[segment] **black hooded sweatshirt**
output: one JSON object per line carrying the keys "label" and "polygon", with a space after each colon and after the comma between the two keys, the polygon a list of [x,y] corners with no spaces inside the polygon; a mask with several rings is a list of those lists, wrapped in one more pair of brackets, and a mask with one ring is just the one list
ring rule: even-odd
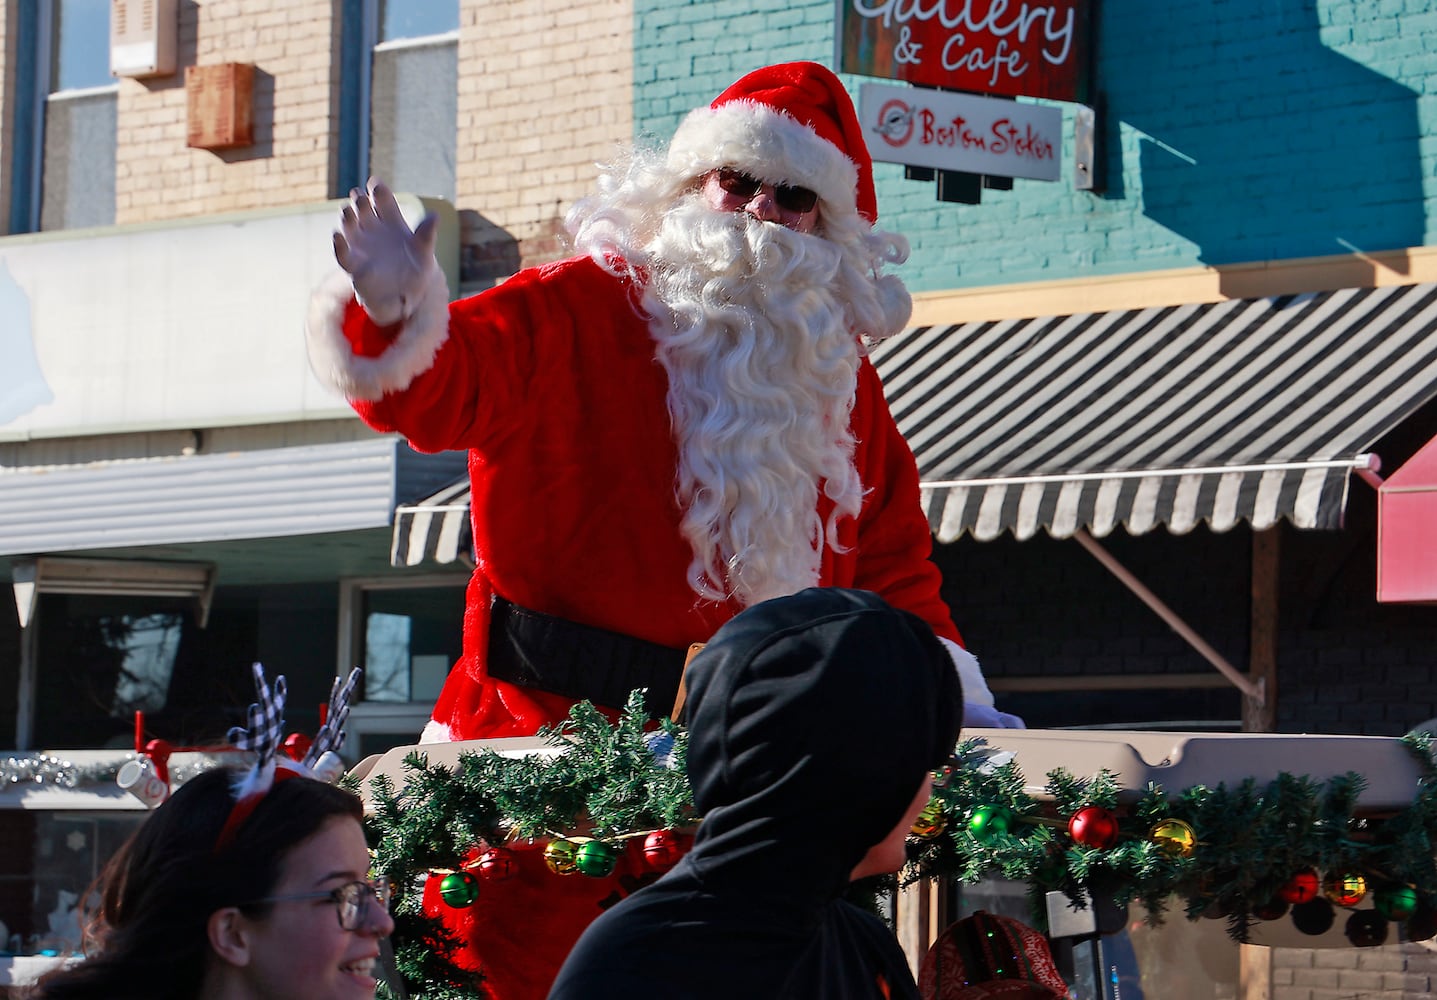
{"label": "black hooded sweatshirt", "polygon": [[962,694],[951,659],[925,622],[865,591],[823,588],[757,604],[726,623],[688,666],[688,774],[702,819],[692,851],[672,871],[603,914],[581,937],[549,993],[549,1000],[652,997],[739,1000],[758,998],[914,998],[918,995],[901,949],[880,919],[841,899],[854,866],[901,821],[926,773],[951,756],[961,722]]}

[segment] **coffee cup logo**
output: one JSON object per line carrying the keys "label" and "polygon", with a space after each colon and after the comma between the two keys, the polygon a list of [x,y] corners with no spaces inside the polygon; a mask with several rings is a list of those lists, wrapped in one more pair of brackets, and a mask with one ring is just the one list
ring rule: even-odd
{"label": "coffee cup logo", "polygon": [[167,783],[160,779],[153,763],[147,756],[125,762],[120,768],[115,779],[119,787],[129,792],[150,808],[156,807],[168,797],[170,791]]}

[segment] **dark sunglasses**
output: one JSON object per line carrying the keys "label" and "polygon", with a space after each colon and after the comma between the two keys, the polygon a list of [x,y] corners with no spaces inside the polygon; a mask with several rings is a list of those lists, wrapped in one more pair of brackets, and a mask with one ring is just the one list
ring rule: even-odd
{"label": "dark sunglasses", "polygon": [[[786,185],[774,185],[774,199],[780,208],[795,213],[807,213],[815,207],[818,197],[817,193],[807,187]],[[764,185],[763,181],[746,173],[728,168],[722,168],[717,171],[718,184],[728,194],[748,200],[757,195]]]}

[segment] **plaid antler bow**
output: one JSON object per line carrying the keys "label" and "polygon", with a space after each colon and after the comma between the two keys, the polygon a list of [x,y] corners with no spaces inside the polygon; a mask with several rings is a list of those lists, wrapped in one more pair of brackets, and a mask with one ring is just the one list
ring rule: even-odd
{"label": "plaid antler bow", "polygon": [[346,737],[345,726],[350,708],[350,703],[362,672],[361,668],[355,667],[343,681],[337,677],[333,680],[325,721],[317,733],[302,762],[305,767],[313,768],[323,754],[329,751],[338,751],[342,746]]}
{"label": "plaid antler bow", "polygon": [[284,722],[283,714],[287,695],[287,684],[283,675],[277,677],[272,688],[266,682],[262,665],[254,662],[252,670],[259,701],[250,705],[247,711],[247,727],[232,727],[227,738],[237,749],[255,751],[256,758],[253,766],[236,788],[236,798],[243,798],[253,793],[267,791],[273,779],[275,760],[281,741]]}

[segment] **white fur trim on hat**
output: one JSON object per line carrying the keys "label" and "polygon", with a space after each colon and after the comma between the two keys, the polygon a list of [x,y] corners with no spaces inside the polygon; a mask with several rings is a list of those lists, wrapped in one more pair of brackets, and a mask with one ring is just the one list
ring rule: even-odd
{"label": "white fur trim on hat", "polygon": [[825,215],[856,215],[857,169],[845,153],[798,120],[762,103],[734,99],[715,108],[705,106],[689,113],[680,124],[670,144],[666,165],[685,176],[696,178],[721,167],[736,167],[768,183],[807,186],[819,194]]}
{"label": "white fur trim on hat", "polygon": [[344,315],[355,295],[348,274],[338,270],[317,287],[311,299],[306,332],[308,355],[315,374],[326,385],[340,392],[346,399],[375,401],[388,392],[404,390],[418,376],[432,367],[436,353],[448,338],[449,294],[447,282],[436,262],[431,262],[425,277],[424,289],[412,311],[402,320],[400,330],[388,348],[376,358],[356,355],[343,332]]}

